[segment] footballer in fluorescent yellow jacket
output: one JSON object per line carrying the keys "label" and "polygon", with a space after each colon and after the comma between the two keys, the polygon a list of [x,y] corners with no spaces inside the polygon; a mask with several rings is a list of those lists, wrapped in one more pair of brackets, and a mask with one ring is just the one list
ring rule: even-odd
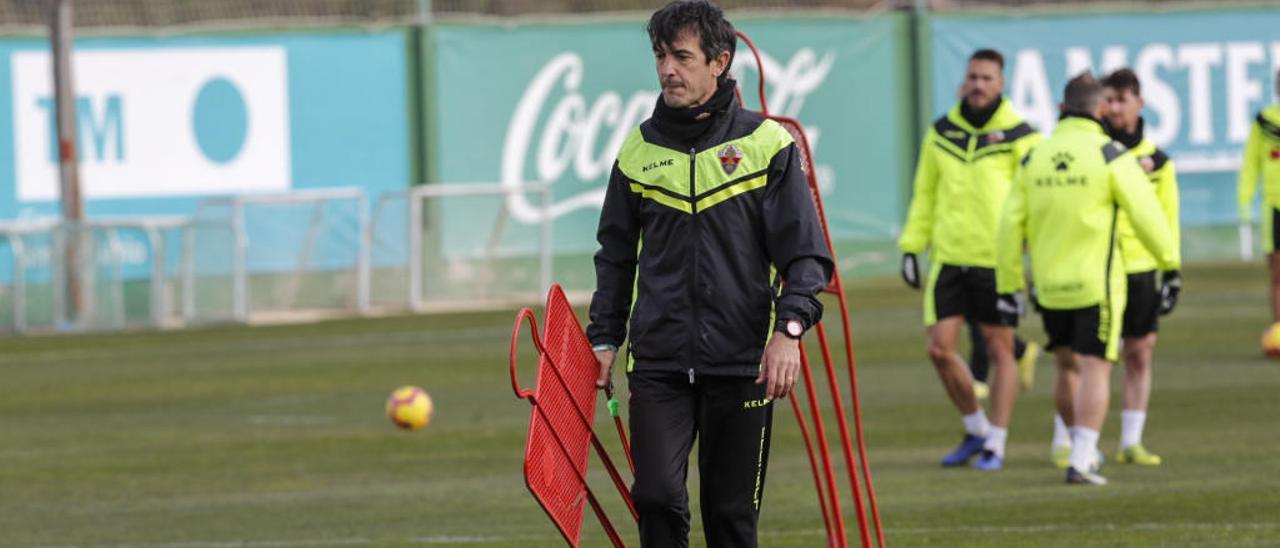
{"label": "footballer in fluorescent yellow jacket", "polygon": [[934,286],[944,265],[967,267],[994,268],[996,263],[995,236],[1001,209],[1012,182],[1020,158],[1039,141],[1039,136],[1013,108],[1007,99],[1002,98],[989,122],[976,128],[962,116],[959,104],[933,124],[922,142],[914,184],[914,193],[899,247],[904,253],[919,254],[931,249],[932,270],[925,298],[925,323],[930,326],[939,319],[933,293]]}
{"label": "footballer in fluorescent yellow jacket", "polygon": [[[1021,308],[1013,295],[1004,300],[995,292],[995,233],[1001,209],[1021,157],[1039,137],[1002,95],[1004,58],[997,50],[979,49],[970,56],[959,92],[960,101],[928,129],[921,145],[912,201],[899,246],[902,251],[902,278],[910,287],[921,289],[918,254],[930,250],[930,271],[924,289],[923,309],[928,341],[926,350],[947,395],[961,416],[965,434],[959,446],[940,460],[943,467],[971,466],[986,472],[1002,470],[1010,418],[1016,396],[1020,362],[1033,367],[1036,353],[1017,339],[1015,332]],[[994,373],[989,389],[991,418],[976,399],[979,379],[985,380],[986,365],[978,365],[981,348]],[[973,342],[973,357],[967,365],[957,352],[956,341],[967,322]]]}
{"label": "footballer in fluorescent yellow jacket", "polygon": [[1260,178],[1262,186],[1262,202],[1261,206],[1263,242],[1265,253],[1270,254],[1276,250],[1276,226],[1280,221],[1275,210],[1280,207],[1280,105],[1271,105],[1260,112],[1255,119],[1245,148],[1239,173],[1239,214],[1242,223],[1250,223],[1252,218],[1251,208]]}
{"label": "footballer in fluorescent yellow jacket", "polygon": [[997,292],[1005,295],[1024,289],[1023,245],[1026,241],[1040,306],[1052,310],[1072,310],[1100,306],[1099,340],[1106,343],[1106,359],[1115,360],[1119,340],[1120,316],[1124,310],[1126,269],[1118,240],[1119,213],[1127,214],[1138,239],[1153,255],[1159,270],[1177,270],[1179,260],[1164,214],[1136,154],[1108,137],[1099,122],[1083,116],[1067,116],[1059,123],[1052,136],[1030,152],[1005,205],[998,236]]}
{"label": "footballer in fluorescent yellow jacket", "polygon": [[[1260,112],[1256,117],[1246,144],[1239,173],[1239,211],[1242,230],[1248,229],[1251,224],[1251,208],[1260,178],[1263,187],[1261,204],[1262,220],[1261,224],[1263,248],[1268,257],[1268,264],[1270,272],[1270,291],[1273,322],[1280,323],[1280,254],[1275,253],[1277,242],[1280,238],[1280,168],[1280,105],[1271,105]],[[1280,93],[1280,71],[1276,71],[1276,90]]]}
{"label": "footballer in fluorescent yellow jacket", "polygon": [[[1155,257],[1138,238],[1127,215],[1121,212],[1118,227],[1121,253],[1125,261],[1127,274],[1127,299],[1122,323],[1123,357],[1125,371],[1122,394],[1120,443],[1115,463],[1152,466],[1161,464],[1162,458],[1146,449],[1142,441],[1152,389],[1154,354],[1161,315],[1172,314],[1178,301],[1182,283],[1180,272],[1176,270],[1158,273]],[[1131,68],[1121,68],[1111,73],[1102,81],[1107,109],[1106,119],[1109,136],[1130,149],[1150,180],[1169,228],[1175,254],[1179,248],[1178,190],[1173,162],[1145,136],[1145,123],[1141,113],[1145,106],[1139,77]],[[1065,431],[1065,419],[1061,417],[1055,423],[1055,446],[1067,436],[1058,430],[1061,425]]]}

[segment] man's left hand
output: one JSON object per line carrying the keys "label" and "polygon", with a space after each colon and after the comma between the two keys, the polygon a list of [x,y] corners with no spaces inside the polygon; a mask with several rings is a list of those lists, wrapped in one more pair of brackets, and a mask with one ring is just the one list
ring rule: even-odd
{"label": "man's left hand", "polygon": [[1162,277],[1161,300],[1159,315],[1165,315],[1170,314],[1176,306],[1182,286],[1182,278],[1178,270],[1164,272]]}
{"label": "man's left hand", "polygon": [[799,340],[788,338],[783,332],[775,332],[764,352],[760,373],[755,383],[766,385],[766,398],[773,400],[787,397],[791,392],[797,380],[801,365],[800,358]]}

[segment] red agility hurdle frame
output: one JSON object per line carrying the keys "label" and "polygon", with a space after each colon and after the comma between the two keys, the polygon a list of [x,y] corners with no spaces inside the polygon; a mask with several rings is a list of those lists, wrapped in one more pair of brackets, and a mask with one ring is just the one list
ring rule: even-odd
{"label": "red agility hurdle frame", "polygon": [[[548,295],[543,335],[539,337],[536,317],[530,309],[524,308],[517,314],[511,340],[509,359],[512,388],[518,398],[528,400],[532,407],[526,448],[524,473],[527,487],[571,547],[579,545],[584,511],[584,497],[615,547],[625,546],[587,483],[586,472],[589,447],[594,447],[633,518],[637,518],[629,491],[600,440],[593,431],[597,390],[595,384],[598,366],[585,334],[560,286],[553,284]],[[536,389],[521,389],[517,376],[518,335],[525,320],[530,324],[532,341],[539,355]],[[629,463],[630,453],[627,438],[610,391],[609,406]]]}
{"label": "red agility hurdle frame", "polygon": [[[595,379],[599,368],[584,333],[561,288],[554,284],[549,291],[543,335],[539,338],[536,317],[528,307],[518,312],[512,334],[509,365],[513,390],[517,397],[529,401],[532,406],[524,469],[526,485],[570,546],[579,546],[585,501],[590,506],[614,546],[625,546],[585,478],[589,446],[594,448],[634,520],[637,516],[629,491],[593,428],[596,400]],[[862,547],[872,546],[867,507],[880,548],[886,546],[864,440],[848,309],[838,268],[826,290],[839,301],[857,450],[856,457],[824,321],[815,325],[830,394],[838,424],[845,465],[858,522]],[[848,548],[841,501],[812,370],[805,348],[801,344],[801,362],[806,401],[814,429],[815,445],[796,394],[789,399],[805,444],[830,547]],[[759,52],[747,35],[737,33],[754,54],[759,75],[759,94],[762,114],[786,128],[794,138],[830,253],[835,255],[812,162],[811,151],[802,126],[796,120],[769,114],[765,92],[765,77]],[[516,373],[518,336],[525,319],[530,323],[532,340],[540,356],[535,390],[520,388]],[[610,387],[605,396],[632,473],[634,469],[626,434]],[[860,470],[866,498],[858,480]]]}

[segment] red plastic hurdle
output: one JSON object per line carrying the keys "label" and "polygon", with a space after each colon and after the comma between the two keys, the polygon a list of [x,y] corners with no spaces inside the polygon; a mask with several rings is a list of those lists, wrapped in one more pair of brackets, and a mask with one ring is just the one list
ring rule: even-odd
{"label": "red plastic hurdle", "polygon": [[[579,546],[586,502],[597,517],[613,545],[621,548],[624,544],[587,482],[586,474],[590,448],[594,448],[606,468],[615,487],[636,520],[636,513],[627,487],[593,429],[597,390],[595,386],[598,365],[585,334],[560,286],[553,285],[548,294],[543,332],[539,337],[536,317],[530,309],[524,308],[517,315],[512,335],[509,360],[512,388],[518,398],[527,400],[532,406],[529,431],[526,443],[524,474],[527,487],[570,546]],[[530,324],[532,341],[539,355],[535,389],[521,389],[517,376],[518,337],[525,320]],[[610,395],[609,405],[625,452],[630,459],[626,435],[616,410],[616,404]]]}

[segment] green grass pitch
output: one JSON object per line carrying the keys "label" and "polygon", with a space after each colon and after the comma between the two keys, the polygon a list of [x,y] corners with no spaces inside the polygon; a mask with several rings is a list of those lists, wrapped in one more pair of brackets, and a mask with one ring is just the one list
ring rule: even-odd
{"label": "green grass pitch", "polygon": [[[558,546],[562,543],[521,482],[521,461],[529,406],[513,398],[507,377],[506,354],[514,310],[509,312],[339,321],[311,325],[0,340],[0,546]],[[850,290],[866,435],[889,544],[900,546],[1259,546],[1280,544],[1280,365],[1260,357],[1259,336],[1268,321],[1265,270],[1257,264],[1189,268],[1183,304],[1162,327],[1146,443],[1167,461],[1158,469],[1107,465],[1111,485],[1100,488],[1067,487],[1048,461],[1053,367],[1042,357],[1036,387],[1020,397],[1012,424],[1007,469],[997,474],[941,469],[937,460],[961,438],[960,424],[925,358],[918,294],[889,279],[857,282]],[[789,407],[779,408],[761,523],[764,546],[821,546],[824,538],[804,451]],[[403,383],[423,385],[436,399],[436,419],[425,432],[398,432],[383,416],[383,398]],[[1119,369],[1102,447],[1111,457],[1118,439]],[[625,514],[595,461],[593,483],[617,520]],[[584,546],[603,546],[604,538],[588,513]],[[1036,317],[1021,332],[1043,342]],[[850,530],[857,530],[848,498],[843,502]],[[694,491],[694,544],[701,544]],[[532,379],[531,358],[525,357],[523,376]],[[635,546],[634,527],[621,525]]]}

